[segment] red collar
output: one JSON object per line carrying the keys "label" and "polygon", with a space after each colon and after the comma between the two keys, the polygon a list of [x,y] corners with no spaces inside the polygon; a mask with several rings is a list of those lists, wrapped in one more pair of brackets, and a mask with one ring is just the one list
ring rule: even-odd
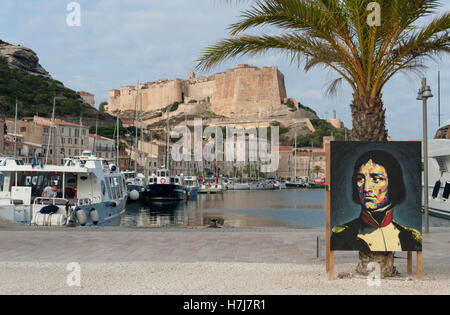
{"label": "red collar", "polygon": [[361,211],[361,213],[360,217],[364,223],[365,223],[370,226],[378,228],[387,226],[388,225],[392,222],[393,218],[393,209],[391,209],[387,211],[386,210],[384,218],[381,223],[382,224],[379,223],[375,220],[370,212],[365,210]]}

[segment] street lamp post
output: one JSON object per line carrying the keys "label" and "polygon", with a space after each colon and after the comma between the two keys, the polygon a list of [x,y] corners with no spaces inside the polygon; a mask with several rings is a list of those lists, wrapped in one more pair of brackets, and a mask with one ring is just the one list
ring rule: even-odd
{"label": "street lamp post", "polygon": [[424,204],[425,226],[425,233],[429,233],[429,222],[428,199],[428,148],[427,137],[428,139],[427,132],[427,99],[433,97],[431,91],[430,86],[427,85],[426,78],[423,78],[421,84],[418,94],[417,100],[422,100],[423,106],[423,150],[424,172],[424,182],[423,187],[424,195],[423,193],[424,199]]}

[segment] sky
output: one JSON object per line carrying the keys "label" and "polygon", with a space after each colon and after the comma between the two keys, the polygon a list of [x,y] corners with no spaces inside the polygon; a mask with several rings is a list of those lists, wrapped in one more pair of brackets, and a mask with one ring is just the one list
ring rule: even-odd
{"label": "sky", "polygon": [[[135,85],[137,81],[144,82],[167,78],[187,78],[188,72],[195,69],[196,61],[204,48],[228,36],[227,27],[238,19],[241,10],[247,8],[248,4],[226,4],[220,0],[77,0],[81,10],[81,26],[71,26],[67,25],[67,16],[72,13],[67,8],[71,0],[0,0],[0,39],[13,44],[18,44],[33,49],[38,55],[42,66],[57,80],[76,91],[84,90],[95,94],[96,106],[107,99],[109,90],[125,85]],[[352,90],[344,84],[336,96],[327,96],[326,89],[330,82],[337,77],[334,73],[318,68],[305,73],[302,66],[292,65],[284,55],[275,52],[264,56],[246,56],[224,63],[208,72],[196,72],[197,76],[214,74],[243,63],[259,67],[276,65],[284,75],[288,97],[296,98],[303,104],[315,110],[321,118],[332,118],[334,109],[347,128],[351,128],[350,104],[352,99]],[[398,74],[385,87],[383,93],[389,136],[397,140],[416,140],[422,138],[422,103],[416,100],[420,78],[413,74]],[[450,119],[450,56],[444,56],[441,60],[427,62],[428,69],[424,71],[435,97],[428,100],[428,137],[433,137],[438,126],[437,73],[441,71],[441,124]],[[443,0],[444,4],[441,11],[450,10],[450,1]]]}

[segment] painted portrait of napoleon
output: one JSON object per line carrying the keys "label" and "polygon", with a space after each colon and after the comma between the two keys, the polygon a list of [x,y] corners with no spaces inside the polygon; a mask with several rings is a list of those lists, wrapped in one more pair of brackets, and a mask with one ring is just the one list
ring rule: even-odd
{"label": "painted portrait of napoleon", "polygon": [[330,245],[332,250],[384,251],[422,251],[422,237],[420,232],[416,229],[402,225],[395,220],[397,207],[405,200],[406,191],[402,169],[397,160],[390,154],[382,150],[372,150],[361,155],[355,162],[351,179],[352,200],[361,207],[359,216],[346,223],[333,226]]}

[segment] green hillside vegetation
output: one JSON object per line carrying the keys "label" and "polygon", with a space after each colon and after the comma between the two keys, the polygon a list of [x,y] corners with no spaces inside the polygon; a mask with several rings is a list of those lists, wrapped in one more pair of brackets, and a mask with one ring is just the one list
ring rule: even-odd
{"label": "green hillside vegetation", "polygon": [[[347,130],[347,132],[344,129],[336,129],[324,120],[318,119],[312,119],[311,122],[316,130],[314,133],[304,134],[306,135],[301,135],[297,137],[297,147],[309,147],[313,146],[316,147],[323,146],[323,137],[328,136],[334,135],[335,141],[345,141],[345,134],[347,134],[347,140],[351,141],[351,131]],[[291,144],[294,145],[294,139]]]}
{"label": "green hillside vegetation", "polygon": [[88,118],[93,118],[98,116],[99,119],[104,119],[107,115],[99,112],[84,102],[76,92],[64,86],[61,82],[41,76],[35,76],[23,70],[9,68],[6,59],[0,57],[0,109],[3,114],[9,117],[13,117],[15,113],[15,103],[17,98],[18,106],[18,118],[29,117],[37,114],[44,117],[51,117],[53,105],[53,99],[56,95],[56,100],[55,113],[57,117],[78,117],[81,115]]}

